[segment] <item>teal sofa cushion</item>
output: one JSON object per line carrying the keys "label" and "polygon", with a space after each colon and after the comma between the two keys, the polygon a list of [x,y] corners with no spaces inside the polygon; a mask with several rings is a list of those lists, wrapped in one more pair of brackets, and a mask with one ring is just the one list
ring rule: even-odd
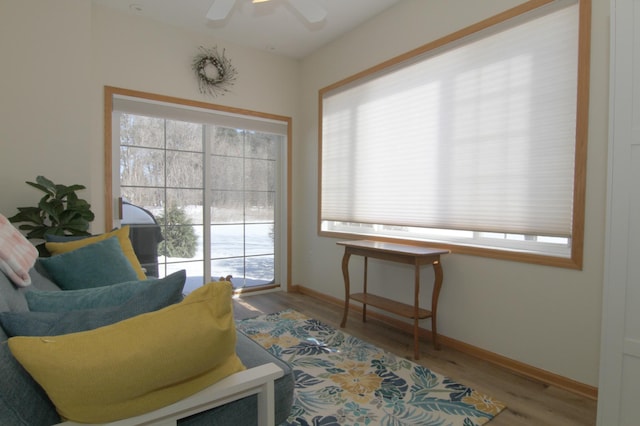
{"label": "teal sofa cushion", "polygon": [[0,323],[8,336],[53,336],[89,330],[108,325],[145,313],[152,312],[183,300],[182,293],[187,274],[183,270],[174,273],[141,291],[135,294],[126,302],[122,305],[108,308],[80,310],[61,312],[6,312],[0,313]]}
{"label": "teal sofa cushion", "polygon": [[174,281],[184,281],[181,274],[176,273],[161,279],[153,278],[153,279],[129,281],[106,286],[78,290],[56,291],[32,291],[25,293],[29,311],[36,312],[59,312],[114,307],[124,303],[137,293],[153,286],[169,285]]}
{"label": "teal sofa cushion", "polygon": [[0,342],[0,425],[23,426],[30,426],[51,425],[61,422],[54,406],[43,390],[12,355],[8,346],[7,342]]}

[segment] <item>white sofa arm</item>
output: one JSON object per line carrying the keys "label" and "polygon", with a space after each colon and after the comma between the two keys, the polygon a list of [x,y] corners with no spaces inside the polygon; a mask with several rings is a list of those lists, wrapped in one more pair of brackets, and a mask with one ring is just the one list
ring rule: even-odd
{"label": "white sofa arm", "polygon": [[[178,420],[231,402],[254,394],[258,395],[258,426],[275,426],[275,406],[274,381],[285,374],[275,363],[269,363],[232,374],[209,387],[191,396],[172,404],[150,412],[137,416],[108,423],[104,426],[131,426],[146,425],[163,426],[176,425]],[[86,424],[67,421],[56,426],[80,426]]]}

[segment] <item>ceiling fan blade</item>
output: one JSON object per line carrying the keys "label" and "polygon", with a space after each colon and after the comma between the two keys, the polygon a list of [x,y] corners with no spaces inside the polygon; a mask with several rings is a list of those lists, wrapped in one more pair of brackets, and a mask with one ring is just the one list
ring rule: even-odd
{"label": "ceiling fan blade", "polygon": [[317,23],[323,21],[326,17],[327,13],[326,10],[319,5],[313,0],[289,0],[289,3],[306,19],[311,23]]}
{"label": "ceiling fan blade", "polygon": [[214,0],[211,6],[206,15],[207,19],[216,21],[217,20],[224,20],[229,14],[235,3],[235,0]]}

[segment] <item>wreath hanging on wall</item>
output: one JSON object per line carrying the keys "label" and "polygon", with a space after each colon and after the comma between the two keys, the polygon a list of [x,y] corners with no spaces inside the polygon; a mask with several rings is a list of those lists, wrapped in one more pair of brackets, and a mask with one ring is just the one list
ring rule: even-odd
{"label": "wreath hanging on wall", "polygon": [[210,48],[205,48],[201,46],[200,53],[196,55],[193,61],[192,67],[196,74],[199,85],[199,89],[202,94],[208,94],[212,96],[217,96],[225,93],[229,91],[229,87],[234,83],[237,73],[236,69],[232,66],[230,60],[226,58],[224,48],[221,55],[216,47]]}

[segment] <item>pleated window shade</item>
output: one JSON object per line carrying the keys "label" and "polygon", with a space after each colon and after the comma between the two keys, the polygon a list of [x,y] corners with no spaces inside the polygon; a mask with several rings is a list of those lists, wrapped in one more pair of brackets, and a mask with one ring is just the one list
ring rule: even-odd
{"label": "pleated window shade", "polygon": [[572,230],[576,125],[579,9],[577,1],[553,3],[368,76],[321,93],[322,128],[321,153],[321,221],[328,221],[518,234],[570,238]]}

